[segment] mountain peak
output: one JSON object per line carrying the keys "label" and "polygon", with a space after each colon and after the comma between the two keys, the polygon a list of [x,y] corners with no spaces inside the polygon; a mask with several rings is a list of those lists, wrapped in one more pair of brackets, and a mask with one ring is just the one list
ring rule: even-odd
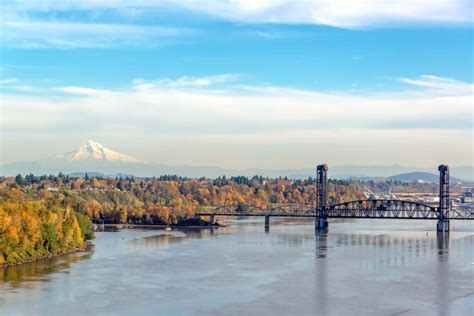
{"label": "mountain peak", "polygon": [[84,147],[84,145],[95,146],[104,147],[103,145],[99,143],[92,140],[90,140],[86,141],[83,145]]}
{"label": "mountain peak", "polygon": [[58,160],[74,162],[85,161],[92,161],[115,162],[140,163],[144,162],[133,157],[125,155],[115,151],[109,149],[105,147],[101,144],[92,140],[88,140],[77,148],[69,152],[62,154],[58,154],[52,157],[53,160]]}

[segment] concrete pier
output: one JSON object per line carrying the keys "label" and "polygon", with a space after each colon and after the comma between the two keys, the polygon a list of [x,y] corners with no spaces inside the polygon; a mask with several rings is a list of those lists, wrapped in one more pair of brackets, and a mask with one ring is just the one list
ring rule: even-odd
{"label": "concrete pier", "polygon": [[440,233],[445,233],[449,232],[450,228],[449,221],[449,219],[445,219],[441,220],[438,220],[437,225],[437,232]]}
{"label": "concrete pier", "polygon": [[269,231],[270,227],[270,216],[265,216],[265,231]]}
{"label": "concrete pier", "polygon": [[210,215],[209,219],[210,225],[215,225],[215,216],[214,215]]}
{"label": "concrete pier", "polygon": [[328,222],[327,218],[319,217],[320,218],[316,218],[315,225],[315,229],[318,230],[326,230],[328,227]]}

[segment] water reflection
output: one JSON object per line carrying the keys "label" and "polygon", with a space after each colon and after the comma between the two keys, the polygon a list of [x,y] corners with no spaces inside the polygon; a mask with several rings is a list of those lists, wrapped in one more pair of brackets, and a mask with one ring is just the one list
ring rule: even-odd
{"label": "water reflection", "polygon": [[[331,244],[339,248],[343,248],[343,251],[351,251],[352,248],[371,249],[373,255],[381,255],[381,259],[371,262],[376,266],[385,265],[394,266],[392,265],[402,266],[410,264],[423,258],[432,256],[435,251],[438,254],[440,259],[448,257],[447,246],[449,242],[449,238],[444,236],[440,239],[421,233],[411,237],[401,235],[385,234],[354,234],[337,233],[328,235]],[[462,240],[457,240],[457,243],[462,243]]]}
{"label": "water reflection", "polygon": [[448,306],[449,302],[449,298],[448,289],[450,288],[449,265],[449,234],[437,234],[437,242],[438,256],[436,272],[437,276],[436,280],[437,296],[438,315],[448,315],[449,313]]}
{"label": "water reflection", "polygon": [[[432,277],[436,280],[435,285],[436,301],[433,305],[437,310],[438,315],[449,315],[452,311],[449,303],[457,298],[450,296],[449,289],[452,288],[449,263],[449,234],[438,234],[435,239],[427,236],[409,237],[387,235],[341,234],[332,234],[316,231],[315,236],[315,277],[314,281],[316,285],[315,294],[317,313],[323,315],[331,314],[328,310],[329,295],[331,284],[328,280],[329,275],[328,266],[330,259],[328,255],[328,244],[334,244],[334,248],[361,248],[361,253],[364,247],[370,248],[370,254],[374,257],[372,268],[387,266],[399,266],[412,265],[418,260],[435,255],[437,259],[435,273]],[[472,238],[459,238],[455,242],[458,246],[467,244]],[[336,249],[334,253],[340,253],[342,249]],[[414,310],[407,309],[401,312],[409,312]],[[335,307],[331,305],[331,310]]]}
{"label": "water reflection", "polygon": [[17,288],[22,286],[22,283],[29,281],[37,281],[48,282],[49,280],[48,275],[58,272],[67,273],[66,269],[70,268],[72,264],[74,264],[82,260],[90,259],[94,250],[94,246],[91,246],[87,252],[83,252],[41,260],[36,262],[27,263],[20,265],[4,268],[0,268],[0,281],[9,283],[12,288]]}
{"label": "water reflection", "polygon": [[315,237],[316,253],[316,258],[319,259],[324,259],[326,258],[327,250],[327,234],[326,232],[316,231]]}
{"label": "water reflection", "polygon": [[438,261],[447,261],[449,252],[449,234],[437,234],[437,241],[438,257]]}
{"label": "water reflection", "polygon": [[316,231],[315,236],[315,241],[316,259],[321,259],[315,261],[316,268],[315,279],[315,284],[317,284],[316,293],[315,292],[316,300],[316,305],[318,309],[317,314],[322,315],[327,315],[328,287],[328,275],[327,266],[328,262],[326,259],[328,247],[327,246],[327,238],[328,234],[324,231]]}
{"label": "water reflection", "polygon": [[193,228],[177,228],[170,232],[161,232],[155,235],[147,236],[127,241],[127,246],[132,248],[141,249],[159,248],[162,247],[180,243],[187,239],[202,239],[208,236],[212,236],[215,232],[214,228],[207,229]]}

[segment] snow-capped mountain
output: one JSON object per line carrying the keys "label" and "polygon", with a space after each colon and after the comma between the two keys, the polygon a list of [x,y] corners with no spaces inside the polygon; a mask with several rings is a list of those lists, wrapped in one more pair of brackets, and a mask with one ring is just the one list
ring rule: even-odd
{"label": "snow-capped mountain", "polygon": [[133,163],[143,163],[143,161],[117,152],[109,149],[98,143],[94,141],[89,140],[77,148],[69,152],[62,154],[58,154],[52,157],[51,160],[67,161],[71,162],[90,161],[112,162]]}
{"label": "snow-capped mountain", "polygon": [[[137,176],[147,176],[176,175],[197,178],[205,177],[216,178],[223,175],[230,176],[243,176],[251,177],[255,175],[260,175],[274,178],[287,176],[291,178],[306,178],[310,176],[314,176],[315,168],[295,169],[246,169],[242,170],[226,169],[214,166],[202,166],[168,165],[155,162],[146,162],[111,150],[96,142],[90,140],[73,150],[67,153],[56,155],[48,159],[7,163],[0,163],[0,176],[14,176],[18,174],[27,174],[32,173],[37,175],[65,173],[70,174],[99,173],[105,175],[127,174]],[[389,166],[357,166],[330,166],[330,177],[336,179],[344,179],[352,177],[388,177],[394,175],[412,172],[429,172],[437,175],[436,167],[428,168],[420,168],[395,165]],[[450,171],[452,177],[474,182],[474,166],[453,166]]]}

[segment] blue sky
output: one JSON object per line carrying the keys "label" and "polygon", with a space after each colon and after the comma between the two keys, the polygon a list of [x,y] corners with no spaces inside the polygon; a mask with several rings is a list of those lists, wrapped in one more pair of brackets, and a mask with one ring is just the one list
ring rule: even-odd
{"label": "blue sky", "polygon": [[[69,150],[90,138],[114,149],[141,159],[176,164],[212,164],[235,168],[260,167],[291,168],[312,166],[315,160],[325,160],[340,164],[386,164],[397,163],[421,166],[446,161],[455,164],[472,164],[472,127],[473,55],[472,2],[459,0],[401,0],[395,5],[373,0],[359,1],[206,1],[135,1],[60,1],[6,2],[2,5],[0,86],[2,95],[2,161],[33,160]],[[415,156],[404,148],[415,149],[421,144],[427,147],[426,155]],[[278,157],[264,165],[261,158],[269,156]],[[452,151],[448,155],[437,145],[447,145]]]}

